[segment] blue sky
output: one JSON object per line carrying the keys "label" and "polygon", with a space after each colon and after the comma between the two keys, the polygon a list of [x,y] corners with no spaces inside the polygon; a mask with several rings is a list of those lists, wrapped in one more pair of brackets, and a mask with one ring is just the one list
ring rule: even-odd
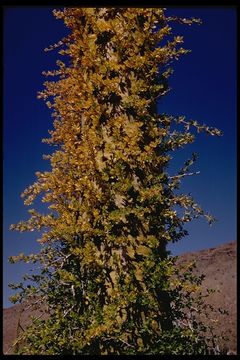
{"label": "blue sky", "polygon": [[[216,246],[236,239],[236,66],[236,9],[229,7],[176,7],[167,8],[167,14],[188,17],[201,17],[203,25],[183,26],[172,23],[174,34],[184,36],[184,46],[193,51],[173,64],[174,72],[170,80],[171,91],[159,104],[159,111],[175,115],[182,115],[222,130],[224,135],[219,138],[199,134],[194,144],[177,152],[169,172],[178,167],[194,152],[199,153],[199,159],[193,167],[194,171],[200,171],[199,175],[185,178],[182,182],[182,192],[191,193],[200,205],[219,220],[211,227],[203,220],[196,220],[188,226],[189,236],[169,248],[174,255]],[[42,138],[48,137],[48,130],[52,128],[52,119],[49,110],[42,100],[37,100],[37,91],[42,90],[45,79],[41,71],[54,69],[56,60],[61,56],[54,52],[44,52],[43,49],[59,40],[68,33],[61,20],[56,20],[52,14],[52,7],[35,7],[10,7],[4,9],[3,56],[3,149],[4,153],[3,166],[3,307],[12,305],[7,299],[12,293],[7,284],[11,282],[20,281],[29,266],[20,264],[14,265],[8,264],[7,257],[21,252],[30,253],[39,251],[39,244],[35,241],[40,237],[38,233],[21,233],[9,231],[9,225],[28,218],[28,207],[24,206],[20,194],[29,185],[35,181],[35,172],[49,170],[49,163],[41,156],[52,151],[51,147],[41,142]],[[37,202],[35,207],[41,211],[45,207]]]}

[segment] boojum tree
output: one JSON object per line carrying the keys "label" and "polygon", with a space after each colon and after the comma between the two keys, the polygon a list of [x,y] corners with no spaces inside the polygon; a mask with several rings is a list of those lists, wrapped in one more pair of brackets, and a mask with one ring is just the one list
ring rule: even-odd
{"label": "boojum tree", "polygon": [[177,271],[166,244],[178,241],[187,234],[183,226],[194,218],[205,216],[211,223],[212,217],[201,209],[190,195],[176,193],[182,178],[191,174],[188,169],[196,159],[195,153],[174,176],[170,176],[166,170],[175,150],[194,142],[194,132],[204,131],[212,135],[221,135],[220,131],[181,116],[177,117],[157,112],[158,101],[169,91],[168,78],[172,72],[172,62],[189,51],[182,48],[183,38],[179,36],[172,37],[171,20],[190,25],[201,21],[196,19],[183,19],[166,16],[163,8],[67,8],[63,10],[54,10],[55,17],[64,21],[69,30],[69,34],[46,51],[57,49],[66,60],[57,60],[58,70],[44,72],[46,76],[54,76],[54,81],[46,81],[44,90],[38,93],[52,111],[54,129],[49,131],[50,137],[42,141],[57,148],[51,154],[44,157],[50,160],[51,171],[36,172],[37,180],[22,193],[25,205],[31,205],[37,196],[41,196],[42,203],[48,203],[49,213],[41,214],[34,209],[29,209],[30,219],[11,226],[14,230],[24,231],[41,230],[41,250],[36,254],[12,256],[10,262],[21,260],[40,264],[40,273],[24,276],[31,285],[10,285],[20,291],[11,298],[13,302],[34,299],[30,304],[37,306],[42,303],[47,304],[48,318],[36,319],[17,339],[18,353],[37,354],[149,354],[153,353],[192,354],[206,352],[206,345],[199,332],[199,326],[184,328],[180,320],[183,316],[183,292],[188,291],[185,300],[189,302],[200,280],[191,276],[176,277]]}

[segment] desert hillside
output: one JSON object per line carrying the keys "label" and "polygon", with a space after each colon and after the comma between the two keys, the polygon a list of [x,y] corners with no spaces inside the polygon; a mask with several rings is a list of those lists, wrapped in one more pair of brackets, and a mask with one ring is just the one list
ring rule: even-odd
{"label": "desert hillside", "polygon": [[196,261],[196,272],[199,274],[204,274],[205,278],[203,282],[203,289],[213,289],[216,291],[208,297],[208,302],[216,308],[224,309],[230,314],[216,314],[217,318],[216,331],[216,335],[222,335],[229,338],[229,340],[223,340],[221,346],[229,350],[230,355],[233,351],[234,355],[237,350],[237,271],[237,261],[236,257],[237,253],[237,243],[235,241],[213,248],[206,249],[196,252],[182,254],[179,258],[179,262],[190,262],[194,260]]}
{"label": "desert hillside", "polygon": [[[186,253],[180,256],[178,260],[181,263],[189,262],[195,259],[196,263],[196,271],[200,274],[205,274],[205,278],[203,284],[203,288],[213,288],[217,291],[210,295],[209,302],[216,308],[220,307],[228,311],[229,315],[219,315],[218,323],[216,329],[218,334],[222,333],[230,339],[223,341],[223,346],[236,354],[237,346],[237,315],[236,306],[237,284],[236,275],[237,271],[236,266],[236,250],[237,246],[236,242],[231,242],[214,248],[211,248],[196,252],[190,253]],[[12,354],[12,349],[11,345],[16,337],[17,324],[22,305],[17,305],[3,310],[3,350],[4,354]],[[30,315],[37,315],[37,311],[34,312],[27,310],[22,312],[22,317],[21,324],[23,328],[28,324]]]}

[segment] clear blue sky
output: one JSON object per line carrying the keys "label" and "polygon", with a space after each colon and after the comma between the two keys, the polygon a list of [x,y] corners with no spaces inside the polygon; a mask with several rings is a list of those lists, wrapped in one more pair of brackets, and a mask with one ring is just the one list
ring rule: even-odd
{"label": "clear blue sky", "polygon": [[[236,9],[229,7],[200,7],[172,8],[167,9],[167,15],[177,15],[185,17],[199,17],[204,21],[201,26],[196,25],[188,26],[172,24],[176,35],[184,35],[185,47],[193,51],[174,63],[174,73],[170,81],[172,91],[159,103],[159,111],[175,115],[182,115],[221,129],[225,133],[222,138],[209,137],[200,133],[195,143],[176,153],[172,169],[180,166],[193,151],[199,153],[199,158],[192,170],[201,171],[199,175],[186,178],[182,183],[182,192],[191,193],[202,207],[214,215],[219,220],[211,227],[203,220],[196,220],[188,226],[189,236],[178,243],[171,245],[170,249],[174,255],[216,246],[236,239],[236,67]],[[37,91],[42,90],[45,79],[40,73],[44,70],[55,69],[55,60],[61,56],[54,52],[44,53],[43,49],[66,35],[67,31],[61,20],[54,19],[51,7],[9,7],[4,10],[3,56],[4,84],[4,101],[3,143],[4,149],[3,172],[3,307],[12,305],[7,299],[12,293],[7,284],[11,282],[20,281],[29,266],[20,264],[14,265],[8,264],[7,258],[20,252],[31,253],[39,250],[38,233],[21,233],[9,231],[9,225],[28,218],[28,207],[23,205],[20,193],[29,185],[35,181],[35,172],[49,169],[48,161],[42,159],[42,155],[53,151],[49,146],[41,142],[42,138],[48,137],[48,130],[52,128],[52,119],[49,110],[42,100],[36,100]],[[43,205],[38,203],[37,210],[44,210]]]}

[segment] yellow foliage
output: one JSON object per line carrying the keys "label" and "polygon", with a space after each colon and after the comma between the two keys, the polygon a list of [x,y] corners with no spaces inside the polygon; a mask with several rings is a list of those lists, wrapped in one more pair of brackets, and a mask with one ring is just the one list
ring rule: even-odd
{"label": "yellow foliage", "polygon": [[138,255],[142,255],[147,256],[151,253],[151,249],[146,246],[140,245],[136,247],[136,252]]}

